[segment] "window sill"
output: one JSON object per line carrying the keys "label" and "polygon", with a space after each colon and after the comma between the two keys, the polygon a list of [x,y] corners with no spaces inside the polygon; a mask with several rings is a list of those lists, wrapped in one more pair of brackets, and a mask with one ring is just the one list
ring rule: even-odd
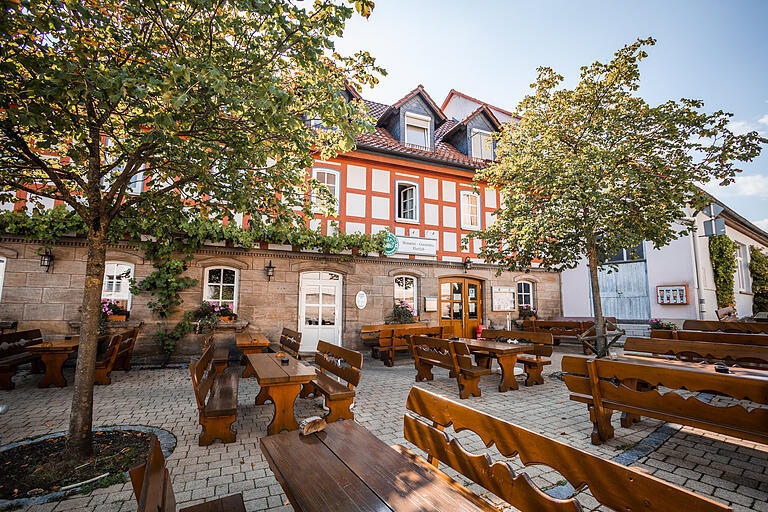
{"label": "window sill", "polygon": [[419,225],[420,221],[419,220],[405,219],[397,218],[396,216],[395,221],[395,222],[415,225]]}
{"label": "window sill", "polygon": [[754,294],[753,292],[743,291],[740,290],[738,293],[742,295],[754,296]]}
{"label": "window sill", "polygon": [[469,227],[465,225],[462,224],[461,227],[462,230],[469,231],[477,232],[482,230],[482,228],[477,226],[473,227]]}

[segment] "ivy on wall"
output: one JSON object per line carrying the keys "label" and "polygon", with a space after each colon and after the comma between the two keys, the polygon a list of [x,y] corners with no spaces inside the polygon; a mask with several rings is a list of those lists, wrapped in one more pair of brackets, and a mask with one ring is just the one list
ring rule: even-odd
{"label": "ivy on wall", "polygon": [[731,306],[735,306],[734,283],[734,275],[736,268],[736,260],[735,260],[737,245],[726,235],[716,235],[709,238],[709,246],[710,258],[713,270],[716,292],[718,308]]}
{"label": "ivy on wall", "polygon": [[753,301],[753,315],[761,312],[768,311],[768,255],[755,246],[750,246],[750,261],[749,268],[752,279],[752,290],[754,294]]}
{"label": "ivy on wall", "polygon": [[[246,250],[252,249],[262,243],[269,243],[290,245],[298,250],[316,250],[330,254],[341,254],[342,259],[350,258],[349,252],[363,256],[384,251],[386,232],[375,234],[348,234],[340,232],[334,224],[334,234],[330,235],[302,226],[275,223],[254,229],[246,229],[233,225],[225,225],[218,219],[198,216],[188,217],[182,213],[165,210],[152,212],[130,219],[117,219],[111,226],[108,240],[112,243],[131,242],[143,251],[156,269],[141,281],[132,280],[131,291],[135,296],[145,291],[154,297],[148,304],[149,309],[161,319],[165,319],[183,305],[181,292],[198,284],[197,280],[182,275],[196,252],[207,243],[225,242],[230,246]],[[37,210],[30,215],[23,211],[0,213],[0,233],[22,236],[31,241],[38,241],[49,247],[64,236],[80,236],[88,230],[78,214],[61,207],[51,209]],[[194,329],[194,311],[186,311],[181,321],[171,329],[164,323],[158,323],[157,342],[167,354],[172,353],[177,342]]]}

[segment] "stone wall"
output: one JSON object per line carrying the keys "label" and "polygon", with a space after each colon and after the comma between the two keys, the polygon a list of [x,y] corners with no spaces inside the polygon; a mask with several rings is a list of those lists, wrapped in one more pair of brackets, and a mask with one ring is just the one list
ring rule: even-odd
{"label": "stone wall", "polygon": [[[483,324],[501,327],[506,324],[507,312],[491,312],[491,285],[512,286],[521,278],[534,283],[536,307],[542,317],[561,315],[559,274],[535,270],[527,274],[505,272],[497,277],[495,267],[476,264],[466,274],[463,264],[395,258],[335,256],[314,253],[259,249],[247,251],[222,247],[207,247],[196,254],[185,275],[197,280],[199,284],[182,293],[185,309],[192,309],[201,303],[205,267],[224,265],[239,269],[239,323],[217,330],[217,342],[233,345],[235,330],[260,331],[275,341],[283,327],[298,328],[299,274],[309,271],[329,271],[343,274],[343,345],[360,349],[359,329],[362,325],[382,323],[391,310],[394,292],[393,277],[404,273],[418,278],[419,314],[422,320],[436,326],[439,321],[438,312],[423,312],[423,296],[438,297],[438,278],[446,276],[472,277],[483,281]],[[9,238],[1,238],[0,254],[7,258],[4,283],[0,298],[0,320],[18,320],[18,330],[38,328],[47,336],[78,333],[86,257],[83,239],[71,239],[53,247],[54,263],[48,274],[40,264],[39,245]],[[146,293],[133,297],[129,324],[114,324],[111,329],[126,328],[143,321],[141,334],[134,356],[137,363],[155,364],[164,360],[153,336],[159,321],[146,306],[152,297]],[[106,259],[134,263],[136,279],[141,280],[154,270],[151,263],[145,260],[142,253],[127,245],[110,247]],[[186,363],[191,356],[200,353],[199,336],[189,335],[179,345],[171,360]],[[355,306],[355,295],[362,290],[369,296],[367,306],[361,311]],[[264,268],[270,260],[275,268],[274,276],[268,282]],[[165,321],[172,327],[182,317],[181,309]]]}

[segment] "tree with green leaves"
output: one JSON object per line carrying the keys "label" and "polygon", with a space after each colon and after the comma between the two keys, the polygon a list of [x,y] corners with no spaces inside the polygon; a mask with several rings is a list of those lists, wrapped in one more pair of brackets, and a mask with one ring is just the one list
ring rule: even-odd
{"label": "tree with green leaves", "polygon": [[640,82],[639,62],[647,56],[646,49],[656,43],[652,38],[637,41],[620,49],[607,64],[597,62],[581,68],[580,82],[573,88],[563,87],[563,77],[549,68],[539,68],[537,81],[531,85],[533,93],[525,97],[517,107],[518,124],[507,124],[497,139],[496,162],[477,174],[476,179],[500,190],[505,199],[497,212],[496,222],[477,235],[485,244],[480,256],[507,269],[528,270],[532,264],[558,271],[575,267],[585,256],[589,266],[596,331],[595,351],[600,357],[608,353],[598,279],[598,268],[607,262],[607,256],[647,241],[659,249],[693,227],[688,223],[676,229],[675,225],[687,217],[686,205],[699,205],[702,197],[698,185],[714,179],[726,185],[738,171],[735,163],[753,160],[767,141],[754,132],[737,136],[728,129],[730,114],[723,112],[703,113],[701,100],[683,99],[651,106],[637,94]]}
{"label": "tree with green leaves", "polygon": [[[312,164],[314,153],[326,158],[352,148],[356,134],[372,128],[362,103],[347,96],[348,89],[375,84],[381,71],[366,51],[348,57],[335,52],[333,42],[356,11],[367,18],[374,3],[370,0],[318,0],[304,3],[287,0],[238,1],[165,0],[22,0],[3,3],[0,25],[0,202],[10,200],[19,190],[27,193],[28,206],[40,197],[61,201],[81,218],[86,227],[88,252],[82,310],[82,324],[67,447],[77,457],[91,452],[93,385],[102,283],[109,236],[115,226],[141,225],[141,219],[200,215],[225,222],[242,213],[253,228],[300,225],[309,206],[305,168]],[[317,124],[335,127],[331,130],[312,129]]]}

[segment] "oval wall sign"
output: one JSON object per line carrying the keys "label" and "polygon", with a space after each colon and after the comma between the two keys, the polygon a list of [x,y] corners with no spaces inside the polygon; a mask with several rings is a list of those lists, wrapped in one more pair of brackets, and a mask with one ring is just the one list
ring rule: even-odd
{"label": "oval wall sign", "polygon": [[367,295],[364,291],[360,290],[356,295],[355,299],[357,308],[362,310],[366,307],[367,303]]}

